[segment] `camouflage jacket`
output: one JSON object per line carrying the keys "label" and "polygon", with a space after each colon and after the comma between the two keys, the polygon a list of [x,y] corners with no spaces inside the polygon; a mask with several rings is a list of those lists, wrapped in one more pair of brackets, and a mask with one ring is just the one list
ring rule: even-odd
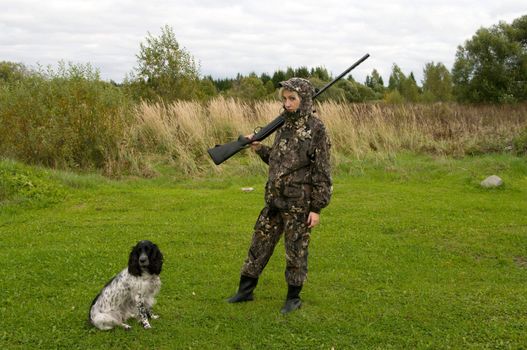
{"label": "camouflage jacket", "polygon": [[324,124],[314,113],[294,113],[284,112],[285,123],[277,132],[273,145],[269,147],[262,145],[257,152],[261,159],[269,165],[269,177],[266,186],[265,200],[268,206],[277,208],[281,210],[289,210],[312,211],[318,213],[329,204],[332,192],[332,180],[330,172],[330,142]]}

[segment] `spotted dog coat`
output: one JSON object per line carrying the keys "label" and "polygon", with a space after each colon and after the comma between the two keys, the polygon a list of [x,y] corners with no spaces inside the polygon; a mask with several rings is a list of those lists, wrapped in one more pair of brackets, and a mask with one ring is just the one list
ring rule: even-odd
{"label": "spotted dog coat", "polygon": [[278,130],[272,147],[262,146],[257,152],[261,159],[269,165],[269,174],[265,192],[266,206],[261,212],[255,226],[251,245],[240,274],[256,278],[260,275],[267,263],[282,233],[284,233],[286,253],[286,280],[288,284],[298,286],[303,284],[307,277],[307,260],[310,231],[306,223],[309,212],[319,212],[329,204],[332,192],[332,180],[330,172],[330,142],[324,124],[313,112],[312,98],[314,90],[310,82],[300,78],[293,78],[280,84],[285,89],[297,92],[301,98],[299,109],[295,112],[285,112],[281,115],[286,119],[284,125]]}
{"label": "spotted dog coat", "polygon": [[161,288],[160,274],[163,262],[163,256],[156,245],[149,241],[140,241],[132,250],[129,257],[128,267],[124,269],[108,283],[94,300],[90,309],[89,320],[94,326],[102,330],[108,330],[118,326],[128,329],[132,328],[125,322],[130,318],[136,318],[145,329],[151,328],[149,318],[159,318],[151,312],[155,301],[155,297]]}

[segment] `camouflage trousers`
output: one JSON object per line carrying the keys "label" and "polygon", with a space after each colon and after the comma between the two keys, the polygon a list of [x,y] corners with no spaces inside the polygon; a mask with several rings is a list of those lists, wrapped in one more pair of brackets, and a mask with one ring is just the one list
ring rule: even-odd
{"label": "camouflage trousers", "polygon": [[249,249],[247,257],[241,269],[241,274],[250,277],[258,278],[267,264],[273,253],[275,247],[283,232],[285,241],[286,264],[285,279],[289,285],[299,286],[303,284],[307,278],[307,268],[308,248],[310,237],[310,230],[307,226],[306,222],[308,213],[304,210],[297,209],[293,208],[287,211],[273,210],[266,206],[261,212],[255,225],[251,245]]}

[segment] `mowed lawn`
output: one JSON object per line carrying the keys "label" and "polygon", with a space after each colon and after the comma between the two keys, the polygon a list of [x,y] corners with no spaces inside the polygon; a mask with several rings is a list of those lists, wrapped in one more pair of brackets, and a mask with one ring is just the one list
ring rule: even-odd
{"label": "mowed lawn", "polygon": [[[287,289],[284,278],[284,247],[281,241],[259,282],[253,302],[231,306],[224,300],[236,291],[240,270],[251,238],[252,228],[263,203],[264,176],[215,177],[173,180],[168,175],[148,180],[109,181],[95,176],[52,174],[51,179],[64,189],[65,198],[52,205],[33,201],[0,205],[0,275],[2,300],[0,304],[0,347],[12,349],[109,349],[419,349],[423,348],[442,349],[521,348],[527,346],[527,159],[508,156],[487,156],[459,159],[400,156],[390,160],[361,162],[355,161],[342,166],[335,179],[333,199],[329,207],[322,212],[322,224],[313,231],[309,256],[309,277],[302,293],[303,308],[286,316],[279,314]],[[161,278],[163,283],[154,311],[161,316],[145,331],[132,319],[132,330],[97,331],[86,323],[91,300],[109,279],[126,266],[130,248],[142,238],[156,242],[164,253],[165,263]],[[481,189],[478,182],[493,173],[502,177],[506,185],[499,189]],[[241,187],[255,187],[254,192],[242,192]]]}

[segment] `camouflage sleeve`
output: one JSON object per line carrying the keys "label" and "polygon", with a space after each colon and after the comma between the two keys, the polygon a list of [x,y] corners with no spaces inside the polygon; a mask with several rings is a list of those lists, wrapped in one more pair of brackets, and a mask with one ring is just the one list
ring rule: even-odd
{"label": "camouflage sleeve", "polygon": [[322,124],[322,126],[315,135],[313,140],[312,159],[313,162],[311,168],[312,189],[310,211],[318,213],[329,204],[332,193],[332,183],[330,159],[330,150],[331,144],[325,128]]}
{"label": "camouflage sleeve", "polygon": [[269,164],[270,149],[271,149],[270,147],[263,145],[261,145],[260,149],[255,152],[260,156],[260,158],[267,164]]}

